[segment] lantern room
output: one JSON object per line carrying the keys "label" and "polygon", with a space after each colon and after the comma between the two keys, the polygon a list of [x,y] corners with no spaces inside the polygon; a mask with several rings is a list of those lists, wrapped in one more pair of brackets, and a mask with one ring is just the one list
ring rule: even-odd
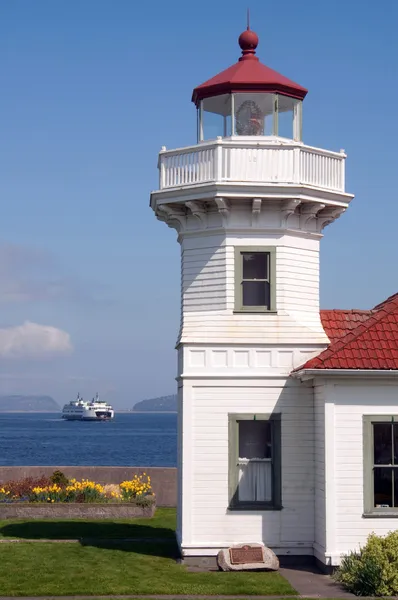
{"label": "lantern room", "polygon": [[194,89],[192,99],[197,108],[197,134],[198,142],[214,139],[218,137],[242,136],[251,137],[275,136],[297,141],[302,141],[302,102],[307,93],[307,90],[261,63],[255,54],[258,43],[258,35],[249,28],[239,36],[239,45],[243,53],[237,63]]}

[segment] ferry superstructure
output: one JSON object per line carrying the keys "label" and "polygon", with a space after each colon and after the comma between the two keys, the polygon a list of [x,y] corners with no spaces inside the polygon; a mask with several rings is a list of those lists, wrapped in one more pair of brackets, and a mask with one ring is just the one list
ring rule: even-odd
{"label": "ferry superstructure", "polygon": [[98,392],[96,396],[89,402],[84,401],[82,397],[78,394],[77,399],[64,405],[62,413],[62,418],[66,420],[95,421],[99,421],[110,420],[114,418],[114,411],[111,405],[104,401],[99,399]]}

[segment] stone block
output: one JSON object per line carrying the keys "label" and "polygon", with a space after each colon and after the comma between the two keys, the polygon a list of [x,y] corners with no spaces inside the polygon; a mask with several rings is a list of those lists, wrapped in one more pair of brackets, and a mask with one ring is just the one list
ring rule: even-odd
{"label": "stone block", "polygon": [[250,570],[277,571],[279,568],[279,561],[274,552],[263,544],[254,543],[248,544],[239,544],[220,551],[217,556],[217,563],[220,569],[224,571],[243,571]]}

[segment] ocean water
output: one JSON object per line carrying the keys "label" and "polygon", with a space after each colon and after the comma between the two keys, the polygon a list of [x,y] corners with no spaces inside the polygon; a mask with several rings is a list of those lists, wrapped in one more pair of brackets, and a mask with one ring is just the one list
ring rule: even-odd
{"label": "ocean water", "polygon": [[173,413],[117,413],[114,420],[105,422],[62,421],[59,413],[0,413],[0,466],[59,465],[81,466],[85,465],[104,466],[158,466],[175,467],[177,458],[177,415]]}

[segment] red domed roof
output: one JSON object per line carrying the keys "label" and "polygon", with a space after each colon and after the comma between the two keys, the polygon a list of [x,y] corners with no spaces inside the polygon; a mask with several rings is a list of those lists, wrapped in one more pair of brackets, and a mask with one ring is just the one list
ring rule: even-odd
{"label": "red domed roof", "polygon": [[258,35],[249,28],[239,36],[239,44],[242,50],[242,57],[233,65],[194,89],[192,100],[197,106],[202,99],[227,93],[246,92],[263,92],[276,93],[298,99],[303,100],[307,93],[306,89],[266,66],[262,64],[255,55],[255,50],[258,44]]}

